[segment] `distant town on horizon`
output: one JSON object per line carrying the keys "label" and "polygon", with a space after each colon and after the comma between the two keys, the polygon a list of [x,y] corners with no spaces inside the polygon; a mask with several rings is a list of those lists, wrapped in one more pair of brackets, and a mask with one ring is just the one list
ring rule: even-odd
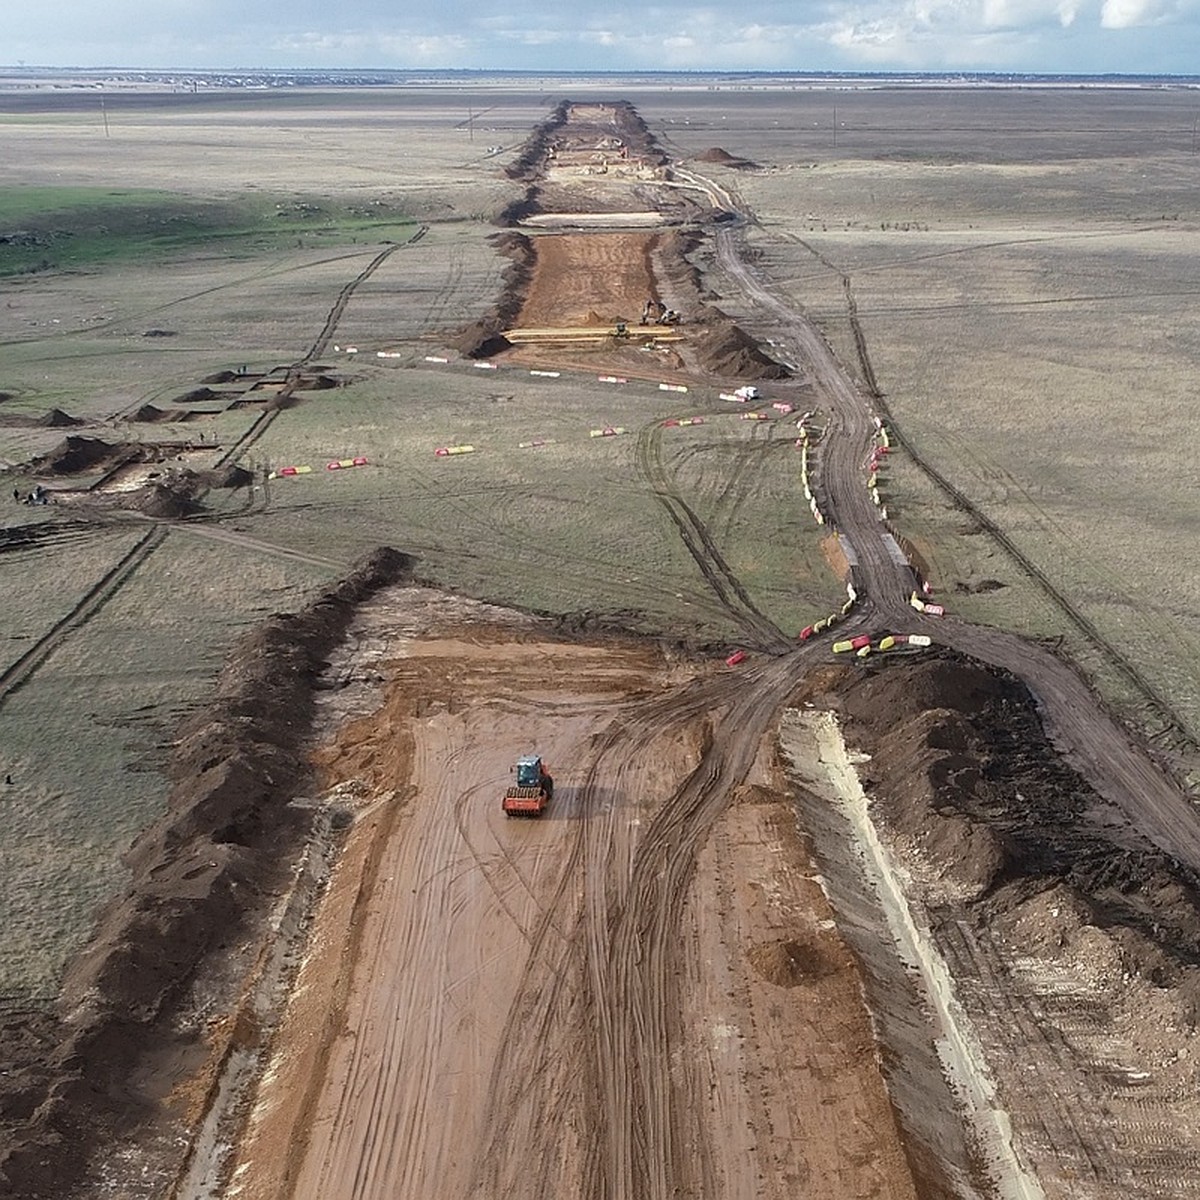
{"label": "distant town on horizon", "polygon": [[0,84],[22,86],[54,85],[61,80],[68,86],[194,84],[198,86],[245,87],[361,86],[430,85],[471,81],[589,80],[618,81],[642,80],[687,85],[746,87],[760,81],[769,86],[819,86],[833,83],[907,85],[1200,87],[1200,74],[1070,73],[1003,71],[962,71],[722,70],[545,70],[478,68],[394,69],[229,67],[225,68],[131,68],[109,65],[89,67],[18,64],[0,67]]}

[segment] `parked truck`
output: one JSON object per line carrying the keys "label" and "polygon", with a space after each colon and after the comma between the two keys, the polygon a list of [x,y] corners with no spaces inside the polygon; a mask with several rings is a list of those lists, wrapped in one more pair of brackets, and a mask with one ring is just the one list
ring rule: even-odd
{"label": "parked truck", "polygon": [[540,817],[553,796],[553,780],[539,755],[527,755],[518,759],[515,769],[515,783],[507,789],[502,802],[502,809],[507,817]]}

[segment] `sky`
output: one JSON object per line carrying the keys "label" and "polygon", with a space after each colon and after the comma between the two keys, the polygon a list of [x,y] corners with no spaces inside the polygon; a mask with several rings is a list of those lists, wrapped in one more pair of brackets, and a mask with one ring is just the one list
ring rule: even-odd
{"label": "sky", "polygon": [[719,71],[1001,71],[1063,73],[1200,74],[1200,0],[740,0],[720,5],[689,0],[608,0],[583,4],[549,0],[240,0],[9,0],[0,31],[0,64],[56,67],[417,69],[458,68],[546,71],[714,70]]}

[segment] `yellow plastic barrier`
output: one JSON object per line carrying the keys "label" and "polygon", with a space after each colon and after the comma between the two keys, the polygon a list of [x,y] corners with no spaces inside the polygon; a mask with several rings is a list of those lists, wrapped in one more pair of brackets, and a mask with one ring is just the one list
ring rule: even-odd
{"label": "yellow plastic barrier", "polygon": [[834,643],[832,647],[833,653],[841,653],[848,652],[853,649],[852,640],[843,640]]}

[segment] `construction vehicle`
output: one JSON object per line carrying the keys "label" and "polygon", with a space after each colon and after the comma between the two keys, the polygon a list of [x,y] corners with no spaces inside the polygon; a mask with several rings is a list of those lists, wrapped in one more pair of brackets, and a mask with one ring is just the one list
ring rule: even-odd
{"label": "construction vehicle", "polygon": [[502,809],[507,817],[540,817],[553,796],[553,780],[539,755],[526,755],[518,759],[515,769],[516,783],[507,789],[502,802]]}
{"label": "construction vehicle", "polygon": [[639,322],[640,326],[653,325],[674,325],[680,321],[680,314],[668,308],[659,300],[652,297],[645,301]]}

